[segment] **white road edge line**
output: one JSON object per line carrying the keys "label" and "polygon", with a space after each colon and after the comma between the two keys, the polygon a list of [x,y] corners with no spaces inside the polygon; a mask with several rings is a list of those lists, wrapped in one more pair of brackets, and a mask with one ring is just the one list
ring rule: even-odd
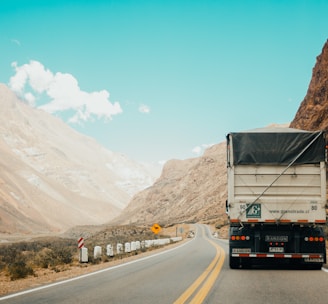
{"label": "white road edge line", "polygon": [[68,283],[74,281],[95,275],[115,269],[126,266],[131,264],[149,259],[169,252],[175,250],[184,246],[188,244],[194,240],[195,239],[194,237],[191,241],[187,242],[184,243],[179,246],[145,257],[118,265],[110,267],[100,270],[86,274],[76,277],[50,284],[42,286],[27,290],[12,294],[6,296],[0,297],[0,301],[6,300],[12,298],[26,294],[32,293],[41,290]]}

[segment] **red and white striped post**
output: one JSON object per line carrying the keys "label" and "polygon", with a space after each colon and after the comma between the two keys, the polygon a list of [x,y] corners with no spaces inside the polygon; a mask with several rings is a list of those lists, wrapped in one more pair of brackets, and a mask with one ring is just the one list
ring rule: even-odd
{"label": "red and white striped post", "polygon": [[84,238],[82,237],[81,236],[78,240],[78,248],[80,252],[79,253],[80,258],[80,262],[88,262],[88,251],[86,247],[84,247]]}
{"label": "red and white striped post", "polygon": [[84,247],[84,238],[82,237],[81,236],[78,240],[78,248],[80,249]]}

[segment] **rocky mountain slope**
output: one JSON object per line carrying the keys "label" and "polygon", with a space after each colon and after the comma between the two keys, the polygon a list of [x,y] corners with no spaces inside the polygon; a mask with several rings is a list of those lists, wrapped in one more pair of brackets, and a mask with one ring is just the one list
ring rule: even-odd
{"label": "rocky mountain slope", "polygon": [[[226,184],[225,143],[217,144],[206,150],[202,157],[184,160],[172,160],[166,163],[159,179],[150,187],[138,192],[154,181],[144,169],[121,156],[104,149],[93,140],[75,132],[59,120],[43,112],[32,109],[17,100],[13,94],[4,86],[0,84],[0,101],[2,109],[0,113],[0,232],[21,232],[61,230],[72,226],[102,223],[113,219],[110,224],[151,224],[155,222],[165,225],[182,222],[204,221],[223,224],[226,220],[225,212]],[[308,130],[328,129],[328,42],[326,42],[313,70],[312,78],[306,95],[290,127]]]}
{"label": "rocky mountain slope", "polygon": [[[164,168],[161,176],[153,186],[135,195],[128,206],[114,222],[131,223],[146,223],[157,222],[165,224],[174,222],[191,221],[209,221],[221,224],[225,222],[226,179],[225,148],[225,142],[212,147],[201,157],[182,161],[174,160],[167,163]],[[307,94],[298,111],[290,127],[308,130],[328,129],[328,40],[322,49],[322,54],[317,57],[317,62],[314,68],[312,77]]]}
{"label": "rocky mountain slope", "polygon": [[328,40],[327,40],[322,50],[322,52],[317,58],[316,63],[314,67],[312,72],[312,76],[307,93],[298,110],[293,120],[289,127],[307,130],[328,130]]}
{"label": "rocky mountain slope", "polygon": [[172,160],[166,163],[164,167],[160,178],[150,187],[135,195],[127,207],[118,218],[116,218],[112,223],[131,224],[150,224],[156,222],[165,225],[182,222],[196,222],[203,221],[216,223],[225,221],[225,201],[227,197],[226,186],[226,152],[225,143],[220,143],[207,149],[202,157],[184,160]]}
{"label": "rocky mountain slope", "polygon": [[19,100],[5,85],[0,84],[0,196],[0,233],[4,234],[23,233],[27,234],[46,233],[54,231],[61,231],[76,225],[93,224],[102,224],[117,216],[128,203],[135,193],[151,185],[157,177],[144,166],[128,159],[122,155],[114,153],[104,148],[94,140],[75,131],[59,119],[43,111],[32,108]]}

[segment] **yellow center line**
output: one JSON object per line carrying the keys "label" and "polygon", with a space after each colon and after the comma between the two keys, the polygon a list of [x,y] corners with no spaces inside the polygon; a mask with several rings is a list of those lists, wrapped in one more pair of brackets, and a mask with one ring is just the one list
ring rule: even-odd
{"label": "yellow center line", "polygon": [[205,283],[204,284],[195,296],[190,303],[191,304],[198,304],[202,303],[213,286],[215,281],[219,274],[222,268],[225,258],[225,253],[223,249],[212,241],[210,241],[216,248],[220,253],[221,258],[218,261],[216,265],[212,271],[209,275]]}
{"label": "yellow center line", "polygon": [[195,296],[190,303],[194,303],[198,304],[202,303],[208,293],[212,287],[216,279],[220,272],[224,262],[225,256],[224,250],[218,245],[214,242],[209,239],[207,239],[216,249],[216,254],[213,260],[205,270],[194,282],[173,304],[181,304],[185,303],[202,283],[207,279],[205,283]]}

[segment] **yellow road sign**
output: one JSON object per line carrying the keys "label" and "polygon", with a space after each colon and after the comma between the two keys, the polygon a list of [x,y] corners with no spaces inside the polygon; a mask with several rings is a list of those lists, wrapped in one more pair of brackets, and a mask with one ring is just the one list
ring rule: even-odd
{"label": "yellow road sign", "polygon": [[154,224],[151,228],[151,229],[154,234],[158,234],[161,230],[161,228],[158,224]]}

